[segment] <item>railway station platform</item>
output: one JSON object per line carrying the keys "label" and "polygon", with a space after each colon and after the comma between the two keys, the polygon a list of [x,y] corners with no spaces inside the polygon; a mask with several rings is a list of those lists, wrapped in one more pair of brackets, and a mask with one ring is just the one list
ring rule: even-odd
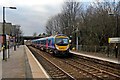
{"label": "railway station platform", "polygon": [[25,80],[29,78],[32,79],[37,79],[35,78],[39,79],[44,78],[44,79],[48,79],[49,77],[44,69],[41,65],[33,55],[29,49],[26,47],[28,46],[23,45],[19,46],[19,48],[17,48],[15,52],[12,47],[10,50],[10,57],[6,60],[8,61],[3,60],[2,61],[0,57],[0,61],[3,63],[0,65],[2,68],[1,67],[0,71],[2,71],[2,74],[1,75],[3,80],[12,79],[10,80],[14,79],[16,80],[21,79],[19,80],[24,79],[25,79]]}
{"label": "railway station platform", "polygon": [[69,51],[74,54],[83,56],[93,58],[100,60],[101,60],[113,63],[118,64],[120,64],[120,57],[116,58],[109,56],[109,57],[104,54],[100,53],[90,52],[81,52],[73,51]]}

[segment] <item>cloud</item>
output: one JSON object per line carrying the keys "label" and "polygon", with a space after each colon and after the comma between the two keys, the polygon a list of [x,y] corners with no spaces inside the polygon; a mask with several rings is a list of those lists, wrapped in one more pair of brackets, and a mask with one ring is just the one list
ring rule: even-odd
{"label": "cloud", "polygon": [[[3,6],[3,5],[6,6],[16,6],[17,8],[16,10],[12,10],[6,9],[6,20],[7,22],[11,22],[12,24],[16,24],[21,25],[21,29],[23,30],[24,35],[31,35],[35,32],[39,33],[37,34],[45,32],[45,25],[49,17],[50,17],[60,12],[61,10],[62,5],[63,1],[64,0],[0,0],[0,2],[2,2],[0,6],[1,7]],[[2,8],[1,8],[0,9],[1,12],[2,12]],[[0,16],[1,19],[2,19],[2,17],[3,16]],[[1,13],[0,14],[1,15],[3,14]],[[3,21],[1,20],[1,22]]]}
{"label": "cloud", "polygon": [[22,6],[20,5],[27,6],[31,6],[38,5],[42,6],[47,5],[54,5],[63,3],[63,0],[0,0],[0,1],[2,5],[11,6],[11,5],[14,6]]}

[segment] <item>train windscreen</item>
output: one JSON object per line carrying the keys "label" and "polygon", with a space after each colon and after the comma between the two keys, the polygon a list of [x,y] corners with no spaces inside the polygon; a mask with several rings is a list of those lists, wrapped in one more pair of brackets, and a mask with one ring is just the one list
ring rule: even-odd
{"label": "train windscreen", "polygon": [[56,44],[60,46],[64,46],[68,45],[68,42],[69,44],[68,38],[56,38],[55,41]]}

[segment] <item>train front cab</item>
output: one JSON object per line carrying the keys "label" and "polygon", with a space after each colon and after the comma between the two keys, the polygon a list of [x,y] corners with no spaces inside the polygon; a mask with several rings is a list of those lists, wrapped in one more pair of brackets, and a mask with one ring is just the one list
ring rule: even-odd
{"label": "train front cab", "polygon": [[69,45],[70,47],[69,42],[69,38],[66,36],[56,36],[55,39],[55,46],[54,55],[63,56],[68,56],[70,54],[69,51]]}

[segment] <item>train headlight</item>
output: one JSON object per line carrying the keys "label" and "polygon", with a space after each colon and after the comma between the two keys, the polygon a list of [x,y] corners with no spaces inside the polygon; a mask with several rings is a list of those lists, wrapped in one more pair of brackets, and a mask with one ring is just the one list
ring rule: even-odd
{"label": "train headlight", "polygon": [[59,50],[59,48],[60,47],[56,46],[56,49]]}
{"label": "train headlight", "polygon": [[72,40],[69,40],[69,42],[70,44]]}

